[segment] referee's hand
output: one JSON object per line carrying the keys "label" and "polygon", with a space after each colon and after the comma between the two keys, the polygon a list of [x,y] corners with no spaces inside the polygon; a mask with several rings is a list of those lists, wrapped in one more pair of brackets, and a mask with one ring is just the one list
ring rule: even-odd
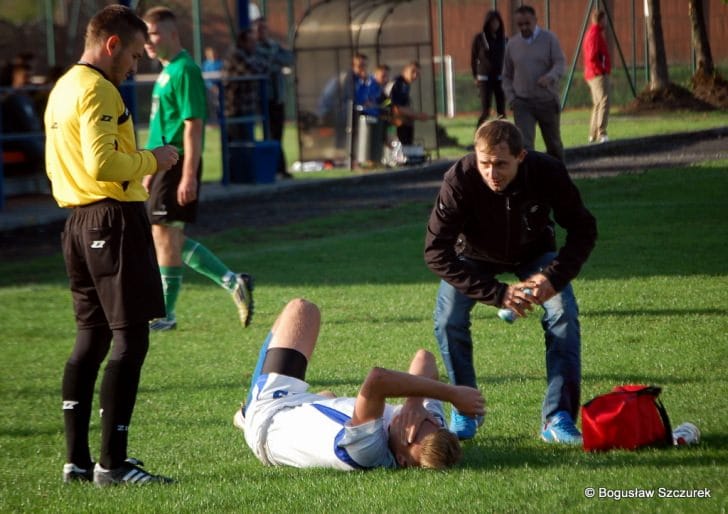
{"label": "referee's hand", "polygon": [[151,150],[157,162],[157,171],[166,171],[176,164],[179,158],[177,148],[171,145],[165,145]]}

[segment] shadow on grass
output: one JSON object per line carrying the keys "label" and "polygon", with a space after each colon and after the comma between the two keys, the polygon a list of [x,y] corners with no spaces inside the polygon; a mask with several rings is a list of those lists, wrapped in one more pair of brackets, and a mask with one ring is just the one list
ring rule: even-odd
{"label": "shadow on grass", "polygon": [[[143,380],[139,387],[139,394],[155,394],[169,392],[181,394],[188,392],[238,390],[247,394],[253,369],[253,363],[243,373],[240,380],[190,380],[183,378],[147,385]],[[593,384],[651,384],[662,386],[673,384],[682,385],[694,383],[709,383],[714,380],[710,376],[704,375],[681,376],[675,375],[652,375],[628,373],[584,373],[582,390],[585,384],[591,388]],[[329,389],[337,393],[337,388],[341,390],[350,390],[360,386],[365,377],[325,377],[312,370],[306,376],[312,392]],[[476,379],[481,387],[499,385],[531,383],[545,384],[545,369],[543,374],[509,374],[489,375],[479,374]],[[25,387],[22,395],[32,396],[47,394],[47,390],[43,388]]]}
{"label": "shadow on grass", "polygon": [[579,447],[563,447],[534,442],[530,436],[512,437],[496,436],[486,437],[481,441],[467,442],[463,444],[463,460],[460,467],[472,469],[528,468],[552,468],[559,465],[575,466],[598,469],[642,466],[647,467],[688,466],[704,467],[728,464],[728,456],[711,453],[717,451],[725,451],[728,447],[728,434],[712,434],[703,437],[701,443],[695,446],[659,449],[648,448],[635,451],[617,450],[606,452],[585,452]]}
{"label": "shadow on grass", "polygon": [[583,375],[583,380],[592,383],[598,382],[600,383],[604,382],[612,384],[652,384],[662,386],[669,384],[673,384],[682,385],[692,383],[711,383],[715,381],[715,377],[708,376],[704,374],[699,376],[695,375],[686,376],[664,375],[653,376],[641,374],[618,374],[614,373],[606,374],[595,374],[589,373]]}
{"label": "shadow on grass", "polygon": [[431,322],[431,316],[429,312],[423,314],[423,316],[405,316],[393,311],[391,316],[377,316],[364,314],[360,315],[353,314],[347,315],[346,319],[326,319],[326,325],[344,325],[357,324],[362,322],[383,323],[393,323],[397,324],[416,323]]}
{"label": "shadow on grass", "polygon": [[728,315],[728,309],[709,308],[703,309],[641,309],[619,310],[590,310],[586,309],[580,313],[580,318],[599,317],[622,316],[668,317],[698,315],[723,316]]}
{"label": "shadow on grass", "polygon": [[[693,383],[710,383],[715,380],[709,376],[701,375],[678,376],[674,375],[651,375],[628,373],[621,374],[613,373],[608,374],[590,373],[584,373],[582,381],[591,384],[601,383],[616,384],[651,384],[662,386],[669,384],[683,385]],[[546,385],[545,378],[546,372],[544,368],[543,373],[527,374],[477,375],[477,381],[480,386],[495,385],[522,384],[528,382]]]}
{"label": "shadow on grass", "polygon": [[[644,316],[663,317],[699,315],[722,316],[728,315],[728,309],[712,308],[690,309],[648,309],[610,310],[595,310],[583,307],[580,311],[579,318],[621,316]],[[363,321],[380,322],[409,323],[432,322],[432,313],[426,309],[421,316],[407,316],[394,312],[387,316],[362,313],[358,315],[354,314],[348,315],[346,319],[327,319],[325,323],[333,325],[344,325]],[[475,310],[471,314],[472,320],[500,323],[495,316],[496,310],[491,306],[484,306]],[[538,307],[529,315],[538,319],[544,313]],[[432,299],[434,304],[436,295],[432,293]],[[436,291],[436,283],[431,290]]]}
{"label": "shadow on grass", "polygon": [[[185,396],[186,393],[197,394],[203,391],[227,392],[233,390],[239,392],[241,398],[247,394],[253,369],[252,364],[250,369],[243,374],[241,379],[233,381],[223,381],[219,380],[206,382],[199,379],[192,380],[182,379],[163,383],[158,382],[153,385],[145,385],[143,379],[138,389],[140,397],[144,395],[166,394],[172,392],[177,393],[176,396]],[[335,388],[347,389],[356,388],[361,385],[364,377],[359,380],[355,380],[344,378],[317,378],[313,371],[307,378],[312,393],[327,389],[333,390],[336,394]]]}
{"label": "shadow on grass", "polygon": [[56,426],[50,426],[39,428],[36,426],[31,427],[29,426],[15,426],[0,428],[0,437],[23,438],[35,438],[39,436],[56,436],[63,433],[63,429],[61,423]]}
{"label": "shadow on grass", "polygon": [[145,395],[174,392],[185,393],[186,391],[192,393],[198,393],[202,391],[227,391],[233,389],[240,389],[244,386],[247,388],[248,383],[244,383],[236,381],[217,381],[205,382],[201,380],[184,380],[180,379],[179,381],[171,381],[168,383],[162,383],[158,382],[153,385],[145,385],[143,379],[139,386],[139,395]]}

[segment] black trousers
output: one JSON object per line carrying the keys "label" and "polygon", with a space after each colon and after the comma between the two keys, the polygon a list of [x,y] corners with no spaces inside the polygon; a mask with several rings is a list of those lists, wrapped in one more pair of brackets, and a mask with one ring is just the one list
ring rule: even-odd
{"label": "black trousers", "polygon": [[281,147],[277,172],[285,174],[287,171],[287,167],[285,155],[283,150],[282,139],[285,120],[285,104],[272,101],[269,101],[268,110],[269,108],[269,119],[270,135],[272,139],[281,142]]}
{"label": "black trousers", "polygon": [[478,81],[479,94],[481,102],[481,114],[478,120],[478,126],[485,122],[490,115],[491,99],[494,95],[496,104],[496,110],[499,116],[505,117],[505,97],[501,80],[494,78],[484,81]]}
{"label": "black trousers", "polygon": [[414,140],[414,125],[405,125],[407,124],[397,127],[396,131],[398,139],[402,145],[412,145]]}

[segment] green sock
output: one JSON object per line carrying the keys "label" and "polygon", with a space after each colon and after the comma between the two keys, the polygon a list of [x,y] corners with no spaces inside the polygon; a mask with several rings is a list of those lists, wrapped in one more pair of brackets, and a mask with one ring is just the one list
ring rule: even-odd
{"label": "green sock", "polygon": [[207,277],[217,284],[230,291],[235,285],[234,274],[224,263],[204,246],[196,241],[186,238],[183,246],[182,255],[183,262],[197,272]]}
{"label": "green sock", "polygon": [[160,272],[162,280],[166,313],[167,319],[176,319],[175,309],[181,286],[183,274],[183,267],[179,266],[160,266]]}

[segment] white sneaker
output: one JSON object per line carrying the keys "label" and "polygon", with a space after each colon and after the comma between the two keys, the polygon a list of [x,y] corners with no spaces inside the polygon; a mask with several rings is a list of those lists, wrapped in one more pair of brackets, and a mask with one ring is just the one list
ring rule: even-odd
{"label": "white sneaker", "polygon": [[677,446],[684,445],[698,444],[700,440],[700,431],[697,426],[688,422],[683,423],[673,430],[673,444]]}
{"label": "white sneaker", "polygon": [[237,410],[234,416],[233,421],[233,425],[240,430],[244,432],[245,428],[245,420],[243,412],[243,408],[241,405],[241,408]]}
{"label": "white sneaker", "polygon": [[599,138],[599,143],[605,143],[609,141],[609,139],[607,135],[604,135]]}
{"label": "white sneaker", "polygon": [[63,467],[63,479],[65,483],[78,482],[84,482],[93,481],[93,472],[94,464],[92,461],[91,465],[84,469],[77,466],[73,463],[66,463]]}

